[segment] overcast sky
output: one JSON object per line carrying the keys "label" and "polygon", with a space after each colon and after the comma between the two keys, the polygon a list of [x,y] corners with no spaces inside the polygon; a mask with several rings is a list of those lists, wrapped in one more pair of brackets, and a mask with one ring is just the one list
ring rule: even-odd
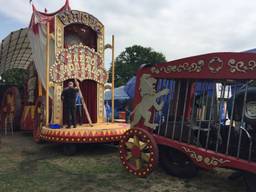
{"label": "overcast sky", "polygon": [[[116,56],[127,47],[136,44],[147,47],[151,47],[156,51],[161,52],[166,56],[167,60],[171,60],[180,58],[209,52],[224,51],[242,51],[256,47],[256,0],[170,0],[70,0],[71,8],[87,12],[95,16],[105,25],[106,37],[106,43],[111,42],[111,35],[114,34],[116,38]],[[32,10],[28,0],[0,0],[0,40],[13,31],[23,27],[27,27],[30,19]],[[42,11],[47,8],[49,12],[55,11],[63,5],[66,0],[32,0],[37,8]],[[108,69],[110,58],[110,51],[105,54],[107,59],[106,66]]]}

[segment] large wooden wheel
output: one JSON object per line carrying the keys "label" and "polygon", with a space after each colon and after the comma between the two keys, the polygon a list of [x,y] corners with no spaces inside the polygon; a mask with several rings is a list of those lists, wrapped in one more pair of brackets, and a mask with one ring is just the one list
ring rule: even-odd
{"label": "large wooden wheel", "polygon": [[40,136],[42,127],[43,127],[45,120],[45,98],[43,97],[38,97],[37,102],[36,100],[35,112],[34,123],[33,136],[34,140],[36,143],[40,143],[42,141]]}
{"label": "large wooden wheel", "polygon": [[158,151],[158,147],[154,138],[150,133],[142,129],[137,128],[135,129],[131,129],[126,132],[120,142],[120,158],[125,168],[131,173],[137,176],[141,177],[145,177],[150,174],[157,164],[158,162],[158,157],[159,153]]}

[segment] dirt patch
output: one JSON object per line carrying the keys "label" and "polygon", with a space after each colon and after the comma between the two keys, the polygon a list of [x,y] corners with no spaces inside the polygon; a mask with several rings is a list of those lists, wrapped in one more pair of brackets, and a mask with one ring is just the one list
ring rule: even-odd
{"label": "dirt patch", "polygon": [[31,135],[25,135],[17,132],[14,136],[2,137],[2,142],[0,148],[0,191],[5,191],[12,192],[17,191],[21,192],[30,191],[51,191],[62,192],[66,191],[103,192],[109,191],[114,192],[197,192],[241,192],[245,191],[245,185],[242,179],[234,181],[227,180],[232,171],[220,169],[208,172],[201,171],[198,177],[188,180],[181,179],[167,175],[161,168],[157,168],[150,176],[144,179],[135,177],[124,170],[120,163],[117,146],[111,145],[83,145],[79,147],[79,152],[74,156],[64,156],[61,152],[61,146],[53,144],[43,144],[39,145],[34,143]]}

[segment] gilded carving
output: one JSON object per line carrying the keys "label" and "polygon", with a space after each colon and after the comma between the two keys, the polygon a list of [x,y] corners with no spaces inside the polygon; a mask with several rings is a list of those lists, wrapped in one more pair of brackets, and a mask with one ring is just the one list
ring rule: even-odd
{"label": "gilded carving", "polygon": [[159,74],[161,72],[167,73],[182,72],[201,72],[205,63],[204,60],[199,60],[198,62],[190,63],[186,63],[175,65],[163,66],[159,67],[155,66],[151,68],[151,72],[157,74]]}
{"label": "gilded carving", "polygon": [[[91,79],[97,82],[97,86],[100,87],[100,91],[96,91],[98,92],[97,104],[98,108],[98,119],[103,122],[104,118],[104,109],[103,86],[107,79],[107,73],[104,67],[103,61],[104,55],[104,26],[98,19],[91,15],[87,13],[79,11],[74,10],[62,12],[56,15],[55,20],[55,51],[56,59],[55,64],[51,66],[50,71],[50,75],[51,79],[54,83],[54,105],[53,121],[60,124],[62,121],[62,103],[60,97],[63,88],[61,82],[69,78],[77,78],[81,81],[85,79]],[[92,29],[97,33],[97,52],[93,50],[86,46],[82,47],[80,45],[76,45],[69,49],[73,49],[73,53],[69,52],[66,50],[68,54],[65,56],[61,55],[61,52],[65,51],[64,46],[64,27],[72,23],[76,23],[83,24],[90,27]],[[88,55],[84,54],[88,52]]]}
{"label": "gilded carving", "polygon": [[247,63],[246,63],[243,61],[236,61],[235,59],[231,59],[228,61],[228,65],[230,68],[230,72],[234,73],[236,72],[240,72],[245,73],[251,71],[255,71],[256,69],[256,62],[255,60],[251,60]]}
{"label": "gilded carving", "polygon": [[57,48],[62,48],[63,44],[62,42],[63,40],[62,30],[60,26],[57,27],[56,40]]}
{"label": "gilded carving", "polygon": [[142,117],[144,120],[144,125],[152,129],[155,129],[158,124],[152,123],[149,122],[151,117],[151,113],[150,109],[153,107],[158,111],[160,111],[164,104],[163,100],[159,105],[156,101],[156,99],[164,95],[168,95],[169,89],[164,89],[156,93],[155,86],[157,80],[149,75],[150,74],[143,74],[140,79],[140,88],[141,101],[137,105],[132,113],[134,116],[133,120],[131,123],[131,127],[133,127],[137,124],[138,124]]}
{"label": "gilded carving", "polygon": [[56,63],[50,67],[50,73],[52,81],[57,82],[61,82],[68,79],[76,78],[80,80],[89,79],[93,80],[103,85],[107,80],[107,73],[103,66],[103,60],[100,54],[96,52],[88,47],[81,44],[79,45],[75,45],[66,49],[61,50],[56,56]]}
{"label": "gilded carving", "polygon": [[[63,89],[62,83],[58,83],[50,81],[52,82],[51,85],[52,83],[54,97],[53,98],[53,106],[54,104],[53,111],[53,123],[58,124],[62,124],[62,108],[61,93]],[[55,17],[55,55],[63,48],[64,44],[64,27],[62,22],[60,21],[58,17]]]}
{"label": "gilded carving", "polygon": [[58,14],[57,16],[59,19],[65,26],[70,24],[73,23],[80,23],[90,27],[95,31],[97,32],[98,37],[97,42],[98,40],[97,46],[98,44],[98,48],[97,52],[101,54],[103,58],[104,48],[104,25],[97,19],[93,16],[87,13],[79,11],[73,10],[72,11],[68,11]]}
{"label": "gilded carving", "polygon": [[55,20],[55,37],[56,43],[55,41],[56,45],[56,52],[60,50],[58,49],[62,49],[63,45],[64,38],[64,34],[63,25],[61,21],[56,17]]}
{"label": "gilded carving", "polygon": [[55,82],[54,87],[54,92],[53,105],[54,105],[53,109],[54,119],[53,117],[53,122],[58,124],[62,124],[62,103],[61,98],[62,86],[63,88],[62,83],[56,84]]}
{"label": "gilded carving", "polygon": [[97,120],[98,118],[98,122],[104,122],[104,93],[103,95],[104,91],[104,85],[100,84],[97,84],[98,91],[97,92],[97,99],[98,113],[97,113],[98,115]]}
{"label": "gilded carving", "polygon": [[215,57],[213,58],[209,61],[208,66],[209,70],[213,73],[218,73],[223,67],[223,62],[219,57]]}
{"label": "gilded carving", "polygon": [[197,152],[193,151],[189,148],[187,148],[183,146],[182,148],[182,150],[183,148],[186,153],[189,153],[191,158],[196,160],[197,162],[201,162],[207,165],[208,166],[219,166],[221,164],[228,163],[231,161],[229,160],[225,160],[221,158],[218,159],[212,156],[213,157],[205,157],[196,153]]}

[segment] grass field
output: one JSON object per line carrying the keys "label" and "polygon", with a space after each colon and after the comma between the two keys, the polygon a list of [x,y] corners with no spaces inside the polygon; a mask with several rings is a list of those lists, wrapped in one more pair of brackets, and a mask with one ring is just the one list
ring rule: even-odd
{"label": "grass field", "polygon": [[52,144],[35,144],[32,139],[32,135],[26,135],[21,133],[17,133],[13,136],[1,137],[0,152],[0,192],[45,192],[50,191],[63,192],[67,191],[70,192],[74,191],[83,192],[158,192],[241,192],[245,191],[245,186],[242,179],[231,181],[227,179],[231,172],[227,170],[218,170],[207,172],[201,171],[198,177],[188,180],[184,180],[167,175],[161,168],[157,168],[150,176],[145,179],[135,177],[126,172],[121,165],[117,147],[113,145],[86,145],[80,146],[79,152],[74,156],[66,156],[61,153],[61,146]]}

